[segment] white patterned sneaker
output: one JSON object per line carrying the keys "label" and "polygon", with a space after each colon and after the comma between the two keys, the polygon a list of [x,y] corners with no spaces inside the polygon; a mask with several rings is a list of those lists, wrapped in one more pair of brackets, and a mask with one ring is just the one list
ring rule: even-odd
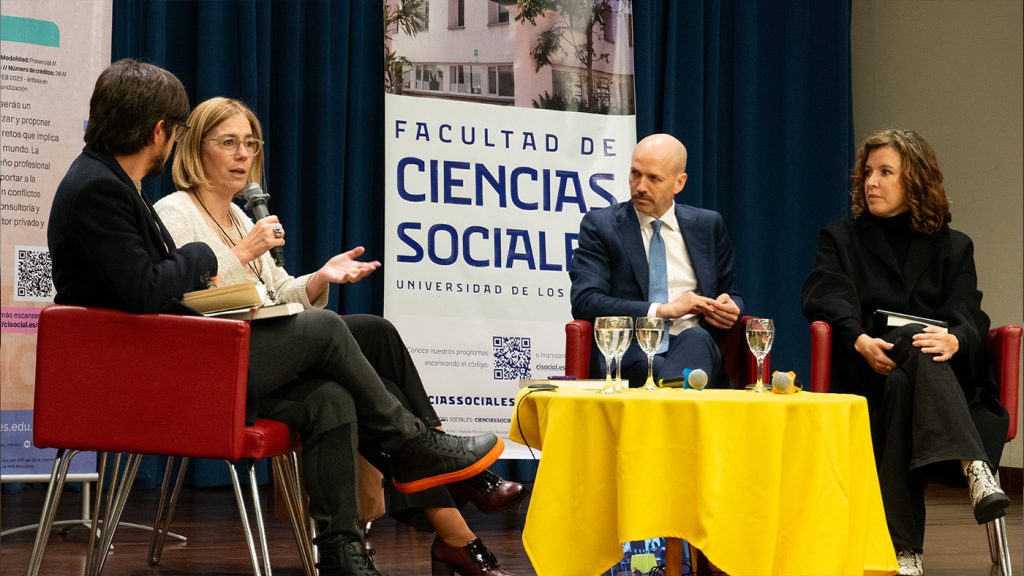
{"label": "white patterned sneaker", "polygon": [[1010,505],[1010,500],[1001,489],[998,482],[985,462],[981,461],[972,461],[965,468],[971,500],[977,524],[984,524],[1005,515],[1005,509]]}
{"label": "white patterned sneaker", "polygon": [[898,575],[903,576],[923,576],[923,555],[909,548],[901,547],[896,547],[896,553],[898,564]]}

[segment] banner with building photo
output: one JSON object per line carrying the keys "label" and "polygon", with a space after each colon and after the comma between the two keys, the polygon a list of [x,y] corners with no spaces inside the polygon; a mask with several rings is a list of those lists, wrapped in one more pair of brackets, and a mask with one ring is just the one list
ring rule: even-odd
{"label": "banner with building photo", "polygon": [[[112,1],[69,2],[58,0],[5,0],[0,7],[0,175],[0,351],[0,470],[4,482],[50,476],[54,450],[39,450],[32,446],[32,414],[36,353],[36,335],[39,310],[51,302],[54,294],[46,235],[47,222],[54,191],[73,159],[81,152],[90,96],[96,77],[110,62]],[[82,455],[74,459],[71,474],[96,474],[95,456]]]}
{"label": "banner with building photo", "polygon": [[[571,319],[568,270],[583,213],[628,199],[628,169],[635,133],[631,3],[624,0],[521,1],[385,0],[386,194],[385,315],[398,327],[419,368],[432,401],[448,432],[463,434],[494,432],[507,439],[519,379],[543,378],[564,373],[564,324]],[[505,457],[530,457],[526,448],[509,443]]]}

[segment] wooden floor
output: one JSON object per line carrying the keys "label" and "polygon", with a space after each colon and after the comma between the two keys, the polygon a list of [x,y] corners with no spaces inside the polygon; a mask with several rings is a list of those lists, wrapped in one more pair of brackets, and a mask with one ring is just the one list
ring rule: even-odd
{"label": "wooden floor", "polygon": [[[169,543],[160,567],[151,569],[146,564],[148,532],[125,527],[119,529],[114,549],[106,564],[105,574],[160,576],[247,574],[251,573],[230,489],[185,489],[176,515],[174,530],[189,536],[188,544]],[[991,571],[985,529],[973,522],[966,491],[935,487],[929,490],[924,565],[929,576],[990,575],[999,571]],[[430,574],[429,549],[434,535],[420,533],[386,518],[375,523],[370,539],[378,566],[384,574],[418,576]],[[464,511],[470,525],[496,555],[504,569],[517,575],[535,574],[519,539],[528,501],[518,510],[486,517],[471,507]],[[87,531],[79,525],[50,538],[41,574],[64,576],[83,573]],[[0,504],[0,528],[5,530],[37,521],[45,487],[35,486],[16,494],[3,494]],[[267,513],[274,573],[280,576],[303,574],[288,524]],[[0,542],[0,575],[24,575],[35,532],[27,531],[6,536]],[[1022,559],[1022,496],[1016,493],[1007,521],[1013,566],[1019,574],[1024,574]],[[123,521],[144,524],[151,522],[157,490],[134,491]],[[59,519],[80,517],[80,494],[69,492],[63,499]],[[569,545],[565,554],[573,554]]]}

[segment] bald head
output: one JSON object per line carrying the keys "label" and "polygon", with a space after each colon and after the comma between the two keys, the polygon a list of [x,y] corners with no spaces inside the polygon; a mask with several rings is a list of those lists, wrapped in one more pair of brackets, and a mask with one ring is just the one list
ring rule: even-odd
{"label": "bald head", "polygon": [[668,134],[654,134],[643,139],[636,146],[633,153],[629,180],[633,206],[640,212],[659,219],[673,205],[675,194],[682,190],[686,180],[686,148],[679,140]]}

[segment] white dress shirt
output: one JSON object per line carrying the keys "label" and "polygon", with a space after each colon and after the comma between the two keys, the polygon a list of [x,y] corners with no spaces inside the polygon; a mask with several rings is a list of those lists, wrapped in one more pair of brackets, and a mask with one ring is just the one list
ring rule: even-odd
{"label": "white dress shirt", "polygon": [[[665,244],[668,281],[668,296],[670,301],[687,292],[697,290],[697,281],[690,257],[685,245],[676,216],[674,205],[658,219],[663,222],[660,234]],[[670,334],[675,335],[698,324],[698,314],[688,314],[682,317],[670,321]],[[652,234],[651,222],[655,219],[647,214],[637,212],[646,255],[648,251]],[[651,303],[647,317],[655,317],[657,308],[661,302]]]}

